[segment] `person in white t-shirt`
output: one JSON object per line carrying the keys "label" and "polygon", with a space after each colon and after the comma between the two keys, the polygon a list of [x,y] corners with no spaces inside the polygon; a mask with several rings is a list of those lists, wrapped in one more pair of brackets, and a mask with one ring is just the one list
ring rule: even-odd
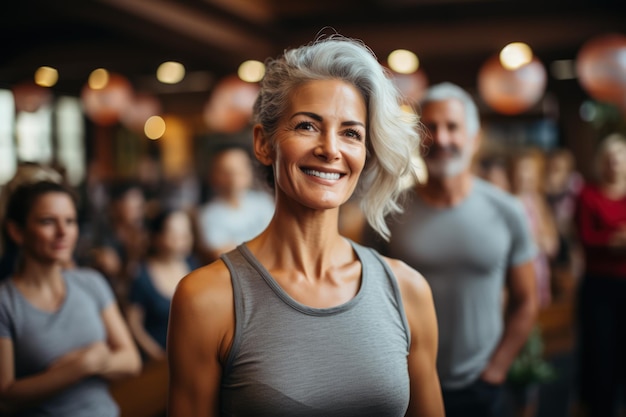
{"label": "person in white t-shirt", "polygon": [[262,232],[269,223],[274,213],[274,201],[272,196],[267,192],[253,188],[253,168],[250,155],[242,145],[236,144],[227,144],[219,148],[214,154],[209,172],[211,189],[214,193],[213,197],[197,210],[197,219],[199,243],[199,250],[205,261],[215,260],[221,254],[233,249],[238,245]]}

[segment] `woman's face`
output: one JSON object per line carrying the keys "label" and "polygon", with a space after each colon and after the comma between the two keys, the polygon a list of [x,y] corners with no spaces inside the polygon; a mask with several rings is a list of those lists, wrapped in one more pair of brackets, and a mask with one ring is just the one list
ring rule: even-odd
{"label": "woman's face", "polygon": [[62,192],[48,192],[37,198],[27,216],[24,228],[19,231],[19,244],[26,255],[35,258],[41,262],[64,263],[71,261],[78,234],[78,229],[75,205],[70,196]]}
{"label": "woman's face", "polygon": [[530,193],[538,191],[540,186],[539,167],[537,161],[530,157],[525,157],[517,161],[513,175],[514,188],[516,193],[524,193],[528,192]]}
{"label": "woman's face", "polygon": [[607,146],[602,156],[602,162],[603,178],[608,182],[612,182],[626,177],[626,143],[622,142],[614,142]]}
{"label": "woman's face", "polygon": [[355,189],[366,160],[367,111],[364,99],[356,88],[350,84],[339,80],[316,80],[303,84],[291,93],[289,105],[280,121],[273,143],[273,148],[269,157],[273,165],[278,199],[282,196],[298,201],[302,205],[312,209],[336,208],[347,200]]}
{"label": "woman's face", "polygon": [[164,224],[163,230],[156,236],[155,243],[160,253],[173,254],[184,257],[188,256],[192,252],[193,242],[192,226],[188,215],[184,212],[180,211],[176,211],[169,215]]}
{"label": "woman's face", "polygon": [[241,149],[230,149],[223,152],[215,158],[211,173],[211,184],[217,194],[223,197],[228,198],[239,196],[251,187],[253,182],[253,175],[251,162],[249,157],[245,150]]}

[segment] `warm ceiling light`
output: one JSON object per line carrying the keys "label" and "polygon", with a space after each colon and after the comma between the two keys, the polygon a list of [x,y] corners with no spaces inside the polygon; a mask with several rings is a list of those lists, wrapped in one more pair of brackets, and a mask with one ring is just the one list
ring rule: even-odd
{"label": "warm ceiling light", "polygon": [[158,67],[156,75],[158,80],[163,83],[168,84],[176,84],[183,80],[185,76],[185,67],[181,63],[172,61],[168,61],[163,63]]}
{"label": "warm ceiling light", "polygon": [[109,81],[109,74],[107,70],[102,68],[100,68],[91,72],[91,73],[88,79],[88,84],[91,89],[96,90],[100,90],[106,87]]}
{"label": "warm ceiling light", "polygon": [[393,71],[404,74],[410,74],[414,72],[418,69],[419,65],[419,60],[415,53],[404,49],[398,49],[390,53],[387,60],[389,66]]}
{"label": "warm ceiling light", "polygon": [[258,82],[262,79],[265,74],[265,66],[262,62],[255,60],[247,60],[240,65],[238,69],[238,75],[241,80],[248,82]]}
{"label": "warm ceiling light", "polygon": [[509,70],[515,70],[531,62],[533,55],[531,48],[527,44],[520,42],[515,42],[507,45],[501,50],[499,57],[503,67]]}
{"label": "warm ceiling light", "polygon": [[52,87],[57,83],[58,79],[58,71],[54,68],[47,66],[43,66],[38,68],[34,76],[35,83],[40,86],[45,87]]}
{"label": "warm ceiling light", "polygon": [[149,139],[155,140],[161,138],[165,132],[166,126],[164,119],[159,116],[151,116],[145,123],[144,128],[144,132]]}

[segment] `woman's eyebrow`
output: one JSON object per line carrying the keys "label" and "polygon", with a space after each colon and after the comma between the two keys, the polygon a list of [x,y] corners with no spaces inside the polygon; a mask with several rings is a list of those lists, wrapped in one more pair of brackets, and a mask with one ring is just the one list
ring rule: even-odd
{"label": "woman's eyebrow", "polygon": [[[290,119],[292,119],[297,116],[302,115],[306,116],[315,120],[321,122],[323,121],[323,117],[315,113],[302,111],[303,112],[297,112],[292,115]],[[340,124],[343,126],[352,126],[357,125],[361,126],[365,129],[365,124],[361,122],[357,121],[345,121]]]}

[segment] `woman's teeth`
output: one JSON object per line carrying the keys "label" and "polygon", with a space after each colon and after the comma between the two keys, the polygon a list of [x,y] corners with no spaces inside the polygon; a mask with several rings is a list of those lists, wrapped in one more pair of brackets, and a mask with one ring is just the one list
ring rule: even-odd
{"label": "woman's teeth", "polygon": [[306,169],[302,170],[308,175],[310,175],[329,180],[337,180],[341,177],[339,173],[326,173],[314,170]]}

